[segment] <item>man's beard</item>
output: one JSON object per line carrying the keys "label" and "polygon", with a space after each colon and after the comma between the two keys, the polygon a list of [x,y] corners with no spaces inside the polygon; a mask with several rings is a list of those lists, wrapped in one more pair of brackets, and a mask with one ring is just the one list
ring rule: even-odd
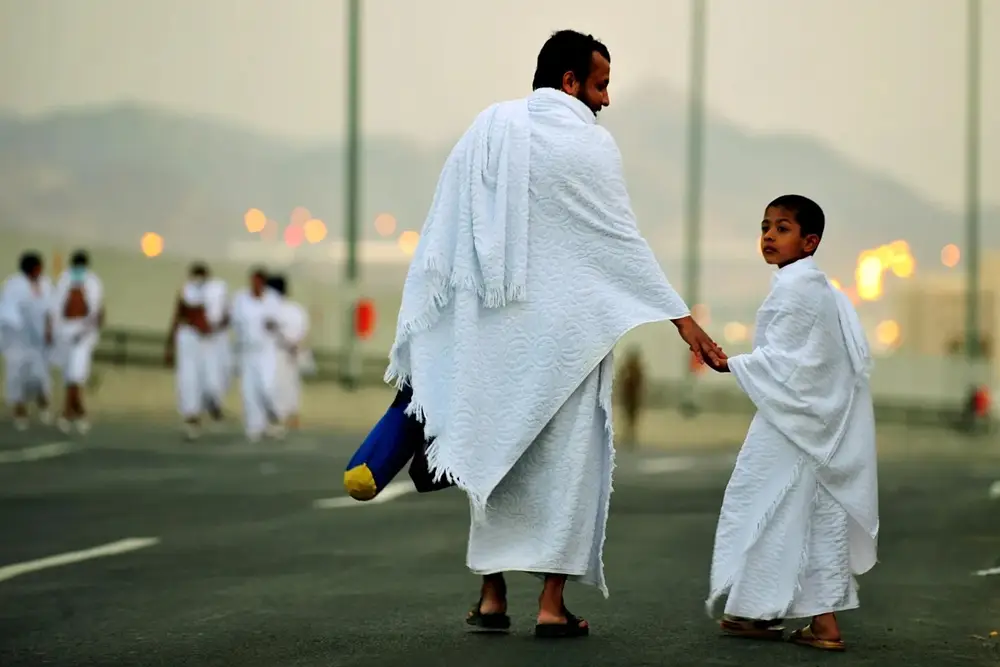
{"label": "man's beard", "polygon": [[591,110],[595,117],[597,117],[602,107],[598,106],[596,107],[592,104],[586,99],[581,91],[576,97],[583,103]]}

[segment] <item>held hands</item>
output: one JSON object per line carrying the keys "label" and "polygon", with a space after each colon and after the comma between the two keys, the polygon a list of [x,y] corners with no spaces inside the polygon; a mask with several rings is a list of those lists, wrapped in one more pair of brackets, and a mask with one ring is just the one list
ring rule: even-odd
{"label": "held hands", "polygon": [[680,336],[689,346],[697,361],[704,363],[717,372],[728,372],[728,366],[727,357],[721,348],[715,343],[692,317],[688,316],[674,321]]}

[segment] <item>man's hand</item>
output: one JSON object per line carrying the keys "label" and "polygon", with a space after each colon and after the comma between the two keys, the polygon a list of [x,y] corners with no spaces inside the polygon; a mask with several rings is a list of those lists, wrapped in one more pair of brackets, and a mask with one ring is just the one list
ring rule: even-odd
{"label": "man's hand", "polygon": [[682,339],[686,342],[698,361],[705,363],[710,367],[719,371],[725,364],[727,357],[722,350],[695,321],[690,315],[673,321]]}
{"label": "man's hand", "polygon": [[175,351],[173,345],[166,345],[164,352],[164,365],[168,368],[174,367],[175,361]]}

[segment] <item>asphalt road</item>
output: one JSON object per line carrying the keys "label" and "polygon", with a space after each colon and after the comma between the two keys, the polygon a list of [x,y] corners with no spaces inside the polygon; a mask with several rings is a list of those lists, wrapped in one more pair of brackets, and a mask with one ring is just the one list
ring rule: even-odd
{"label": "asphalt road", "polygon": [[1000,501],[988,498],[988,488],[1000,475],[998,459],[886,460],[881,465],[882,563],[861,581],[862,609],[841,618],[850,653],[839,656],[786,644],[756,643],[720,637],[704,609],[712,534],[733,454],[621,454],[605,558],[612,598],[578,586],[570,589],[569,606],[592,623],[592,636],[582,640],[543,643],[531,637],[538,583],[527,575],[509,578],[514,630],[506,637],[468,634],[462,617],[477,597],[478,581],[463,568],[468,505],[454,489],[429,495],[402,495],[380,505],[322,500],[342,497],[341,473],[355,442],[345,435],[303,434],[282,444],[246,445],[234,433],[187,444],[162,426],[98,425],[86,439],[65,439],[50,431],[19,434],[0,426],[0,665],[123,666],[236,665],[240,667],[459,665],[496,666],[629,665],[822,665],[897,666],[1000,665],[1000,607],[1000,575],[977,576],[974,572],[1000,566]]}

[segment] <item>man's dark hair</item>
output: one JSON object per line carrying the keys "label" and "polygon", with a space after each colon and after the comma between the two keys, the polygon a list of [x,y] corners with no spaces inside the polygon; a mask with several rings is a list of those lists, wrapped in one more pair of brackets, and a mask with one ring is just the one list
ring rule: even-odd
{"label": "man's dark hair", "polygon": [[275,274],[269,277],[266,282],[267,286],[284,296],[287,295],[287,283],[285,277],[281,275]]}
{"label": "man's dark hair", "polygon": [[269,278],[269,274],[267,270],[262,266],[256,266],[251,269],[250,276],[253,278],[258,278],[266,282],[267,282]]}
{"label": "man's dark hair", "polygon": [[83,250],[78,250],[71,256],[70,265],[73,267],[86,268],[89,264],[89,256],[87,252]]}
{"label": "man's dark hair", "polygon": [[41,254],[35,251],[26,251],[21,256],[19,262],[19,267],[22,273],[29,276],[32,273],[42,265]]}
{"label": "man's dark hair", "polygon": [[800,228],[802,236],[815,235],[821,240],[825,229],[825,215],[821,207],[814,201],[804,196],[795,194],[787,194],[779,197],[770,202],[767,208],[782,208],[792,213]]}
{"label": "man's dark hair", "polygon": [[190,266],[189,275],[192,277],[196,277],[205,278],[209,275],[209,270],[207,264],[200,262],[195,262]]}
{"label": "man's dark hair", "polygon": [[532,86],[533,90],[544,88],[562,89],[563,75],[570,70],[582,85],[590,75],[594,51],[598,53],[610,63],[611,59],[608,48],[591,35],[571,30],[563,30],[554,33],[545,43],[539,53]]}

